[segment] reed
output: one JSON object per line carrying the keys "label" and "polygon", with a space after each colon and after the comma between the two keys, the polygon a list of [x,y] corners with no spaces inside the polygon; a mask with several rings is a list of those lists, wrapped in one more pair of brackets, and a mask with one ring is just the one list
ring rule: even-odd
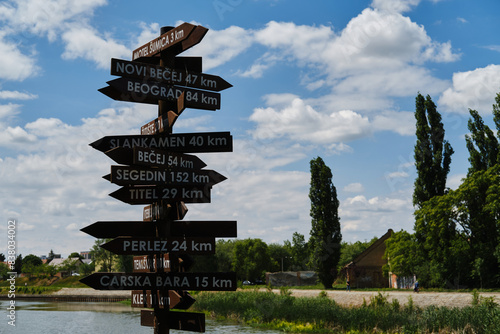
{"label": "reed", "polygon": [[389,303],[384,295],[380,293],[374,297],[362,307],[353,308],[341,307],[332,300],[321,296],[314,298],[295,298],[286,293],[278,294],[267,292],[246,290],[240,292],[198,293],[194,306],[197,310],[204,311],[216,318],[224,318],[235,319],[252,325],[276,329],[287,332],[325,332],[352,333],[486,333],[500,333],[500,307],[487,301],[478,303],[474,306],[462,308],[428,307],[422,309],[413,305],[402,306],[397,302]]}

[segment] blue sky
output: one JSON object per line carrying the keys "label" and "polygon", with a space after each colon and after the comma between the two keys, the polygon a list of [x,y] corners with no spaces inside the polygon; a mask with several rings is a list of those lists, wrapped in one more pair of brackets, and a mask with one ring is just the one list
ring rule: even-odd
{"label": "blue sky", "polygon": [[443,117],[447,137],[455,151],[447,186],[457,188],[468,167],[464,136],[467,132],[468,108],[477,109],[492,127],[491,109],[496,93],[500,91],[500,51],[498,13],[500,5],[497,1],[432,0],[314,1],[253,0],[176,1],[28,0],[1,2],[0,7],[0,198],[1,225],[0,252],[6,253],[7,219],[18,219],[18,254],[47,254],[51,249],[66,256],[73,251],[89,250],[95,240],[78,230],[99,220],[141,220],[143,206],[130,206],[107,196],[118,188],[101,178],[114,162],[87,145],[105,135],[140,133],[140,126],[156,117],[156,106],[114,101],[96,91],[114,78],[109,74],[111,57],[131,60],[132,50],[157,37],[161,26],[176,26],[186,21],[210,29],[202,42],[182,55],[203,56],[203,72],[226,78],[234,87],[223,91],[220,111],[185,110],[174,127],[174,132],[231,131],[234,139],[234,153],[198,154],[208,166],[229,178],[212,189],[212,204],[190,204],[187,220],[238,220],[238,238],[260,238],[269,243],[290,240],[294,232],[310,235],[309,161],[320,155],[332,170],[339,198],[343,240],[353,242],[383,235],[388,229],[413,231],[412,189],[415,176],[413,149],[415,142],[414,100],[418,92],[432,97]]}

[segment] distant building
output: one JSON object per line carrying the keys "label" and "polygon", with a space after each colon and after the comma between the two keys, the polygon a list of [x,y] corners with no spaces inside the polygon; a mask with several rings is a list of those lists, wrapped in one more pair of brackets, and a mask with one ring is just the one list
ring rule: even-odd
{"label": "distant building", "polygon": [[81,253],[80,251],[80,256],[83,263],[88,264],[92,263],[92,259],[91,256],[90,251],[82,251]]}
{"label": "distant building", "polygon": [[351,262],[342,268],[341,274],[348,279],[352,288],[389,288],[389,279],[383,276],[383,272],[382,267],[388,263],[384,256],[386,248],[385,241],[390,238],[393,233],[393,229],[389,229],[387,233],[385,234],[371,245]]}
{"label": "distant building", "polygon": [[[71,258],[65,259],[59,258],[55,258],[48,264],[58,269],[58,273],[54,276],[61,277],[63,277],[72,275],[76,273],[78,273],[78,269],[81,264],[83,263],[81,259],[79,258]],[[67,270],[63,268],[66,264],[70,264],[72,269],[71,270]]]}

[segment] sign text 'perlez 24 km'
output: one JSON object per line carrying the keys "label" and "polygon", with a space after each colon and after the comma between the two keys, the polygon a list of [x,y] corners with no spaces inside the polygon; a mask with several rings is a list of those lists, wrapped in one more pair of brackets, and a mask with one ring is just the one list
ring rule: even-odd
{"label": "sign text 'perlez 24 km'", "polygon": [[107,82],[108,86],[97,90],[113,100],[158,105],[158,116],[145,124],[134,134],[105,136],[92,142],[90,146],[104,153],[119,165],[112,165],[110,172],[102,177],[121,187],[108,195],[128,205],[144,204],[142,221],[99,221],[80,230],[96,238],[114,238],[99,247],[118,255],[133,255],[133,273],[94,273],[82,279],[82,283],[99,290],[131,290],[132,306],[150,309],[141,311],[141,326],[154,327],[154,334],[166,334],[171,329],[205,332],[205,317],[203,313],[175,312],[170,309],[188,309],[196,300],[186,291],[234,291],[237,287],[236,274],[232,272],[217,273],[189,272],[195,261],[193,256],[214,256],[217,238],[237,237],[237,221],[183,221],[188,210],[185,203],[210,203],[212,188],[227,179],[215,170],[205,169],[206,163],[190,153],[208,153],[233,152],[233,140],[230,132],[173,133],[173,127],[178,117],[189,109],[201,109],[218,113],[221,108],[221,91],[233,86],[218,75],[202,73],[202,57],[182,57],[178,55],[199,43],[209,30],[199,25],[184,23],[176,27],[162,27],[159,36],[132,51],[132,60],[111,59],[111,75],[119,77]]}

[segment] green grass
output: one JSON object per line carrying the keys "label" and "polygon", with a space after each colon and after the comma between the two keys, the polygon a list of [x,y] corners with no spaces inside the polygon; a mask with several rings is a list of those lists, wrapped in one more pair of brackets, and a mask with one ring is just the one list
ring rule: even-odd
{"label": "green grass", "polygon": [[403,308],[397,301],[389,303],[385,295],[381,293],[373,297],[362,307],[353,308],[341,307],[332,300],[323,296],[312,298],[296,298],[284,293],[278,294],[248,290],[241,292],[200,293],[195,296],[197,300],[193,308],[207,313],[215,318],[233,319],[256,326],[276,329],[288,332],[329,332],[333,331],[343,333],[420,333],[500,333],[500,308],[496,305],[483,301],[472,307],[459,308],[429,307],[424,309],[416,307],[411,303]]}

